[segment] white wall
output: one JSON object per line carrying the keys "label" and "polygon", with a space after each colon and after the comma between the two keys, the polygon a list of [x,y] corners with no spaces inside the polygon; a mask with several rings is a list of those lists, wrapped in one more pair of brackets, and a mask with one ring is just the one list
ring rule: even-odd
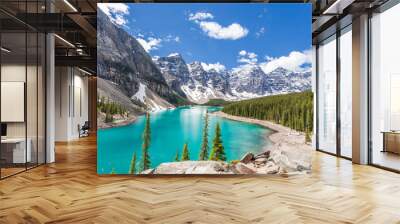
{"label": "white wall", "polygon": [[69,67],[56,67],[56,80],[55,84],[56,88],[55,95],[55,141],[68,141],[79,138],[78,125],[83,125],[85,121],[88,121],[88,78],[82,75],[85,75],[75,68]]}

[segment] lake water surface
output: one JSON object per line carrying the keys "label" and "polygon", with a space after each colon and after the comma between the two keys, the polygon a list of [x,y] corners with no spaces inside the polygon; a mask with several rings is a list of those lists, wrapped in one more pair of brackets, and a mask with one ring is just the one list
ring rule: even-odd
{"label": "lake water surface", "polygon": [[[212,111],[220,109],[216,107],[196,106],[188,106],[175,109],[151,113],[151,143],[149,151],[151,162],[151,166],[155,167],[161,163],[174,161],[177,150],[182,154],[182,150],[184,143],[188,143],[189,152],[191,160],[198,160],[202,137],[202,131],[204,124],[204,116],[207,110]],[[137,161],[140,161],[141,149],[142,141],[141,137],[145,124],[145,116],[140,116],[134,123],[127,126],[98,130],[98,139],[97,170],[99,174],[109,174],[114,169],[115,173],[120,174],[128,174],[130,163],[133,154],[136,150],[137,157]],[[247,152],[258,153],[271,144],[266,135],[272,132],[271,130],[258,125],[235,121],[216,116],[211,113],[209,117],[209,140],[210,152],[212,141],[214,135],[216,123],[219,121],[221,128],[223,143],[228,161],[240,159]]]}

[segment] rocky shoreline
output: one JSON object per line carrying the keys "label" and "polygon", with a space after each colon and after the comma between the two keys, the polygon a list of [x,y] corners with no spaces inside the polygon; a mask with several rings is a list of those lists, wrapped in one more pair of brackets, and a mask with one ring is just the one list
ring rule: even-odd
{"label": "rocky shoreline", "polygon": [[267,136],[271,141],[271,142],[275,144],[284,143],[308,146],[305,143],[305,137],[304,133],[298,132],[289,128],[269,121],[253,119],[251,118],[236,116],[227,114],[221,111],[217,111],[210,114],[214,115],[228,119],[238,121],[250,123],[260,125],[274,131],[275,132]]}
{"label": "rocky shoreline", "polygon": [[[128,117],[127,119],[122,120],[115,122],[107,123],[103,122],[104,120],[104,118],[103,118],[98,115],[98,122],[97,120],[98,125],[98,129],[106,129],[111,128],[125,126],[134,123],[137,119],[137,117],[135,116]],[[103,120],[100,120],[101,119]]]}
{"label": "rocky shoreline", "polygon": [[161,163],[158,167],[144,171],[140,174],[276,174],[285,176],[294,174],[307,173],[311,172],[311,164],[313,151],[311,145],[305,143],[305,135],[286,127],[267,121],[229,115],[219,111],[211,114],[233,120],[257,124],[273,130],[275,132],[267,136],[273,144],[265,149],[265,151],[256,155],[250,152],[245,155],[238,161],[225,162],[221,161],[190,161]]}

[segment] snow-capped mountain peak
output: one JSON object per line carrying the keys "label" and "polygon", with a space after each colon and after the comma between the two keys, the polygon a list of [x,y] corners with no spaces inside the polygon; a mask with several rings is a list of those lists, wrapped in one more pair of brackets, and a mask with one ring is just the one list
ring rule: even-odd
{"label": "snow-capped mountain peak", "polygon": [[266,74],[258,64],[254,63],[245,64],[227,71],[224,65],[218,63],[212,64],[196,61],[186,64],[181,55],[176,52],[165,57],[158,58],[155,62],[159,67],[169,85],[178,92],[185,96],[190,100],[197,103],[203,103],[214,98],[221,98],[227,100],[238,100],[277,94],[293,92],[299,92],[307,90],[311,88],[311,76],[310,72],[293,72],[281,67],[277,68],[271,72]]}

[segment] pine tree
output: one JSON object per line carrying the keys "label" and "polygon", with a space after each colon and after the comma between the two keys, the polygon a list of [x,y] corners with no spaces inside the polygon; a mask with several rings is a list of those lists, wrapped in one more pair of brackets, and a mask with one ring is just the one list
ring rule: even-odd
{"label": "pine tree", "polygon": [[141,159],[140,170],[141,172],[146,170],[150,168],[151,164],[149,152],[148,153],[149,150],[151,138],[150,119],[150,115],[148,112],[146,115],[146,120],[145,127],[142,138],[143,139],[142,150],[142,155]]}
{"label": "pine tree", "polygon": [[222,111],[228,114],[239,116],[249,117],[262,120],[269,120],[302,132],[312,132],[313,114],[313,94],[310,90],[305,92],[285,94],[270,96],[247,100],[240,101],[226,105],[224,107]]}
{"label": "pine tree", "polygon": [[310,133],[309,131],[306,131],[305,136],[305,142],[307,143],[311,142],[311,138]]}
{"label": "pine tree", "polygon": [[179,150],[176,151],[175,159],[173,159],[177,162],[179,162]]}
{"label": "pine tree", "polygon": [[208,110],[205,115],[205,121],[203,129],[203,132],[202,143],[200,151],[199,160],[207,160],[208,156],[208,152],[209,148],[208,143]]}
{"label": "pine tree", "polygon": [[114,121],[114,119],[112,115],[111,114],[107,112],[106,115],[105,119],[105,123],[109,123]]}
{"label": "pine tree", "polygon": [[136,172],[136,153],[135,151],[132,157],[129,170],[129,174],[135,174]]}
{"label": "pine tree", "polygon": [[188,145],[189,144],[185,143],[183,149],[181,161],[191,160],[190,159]]}
{"label": "pine tree", "polygon": [[226,161],[226,158],[222,140],[221,135],[221,129],[219,123],[217,123],[215,131],[215,136],[213,140],[212,150],[210,156],[209,160],[220,161]]}

